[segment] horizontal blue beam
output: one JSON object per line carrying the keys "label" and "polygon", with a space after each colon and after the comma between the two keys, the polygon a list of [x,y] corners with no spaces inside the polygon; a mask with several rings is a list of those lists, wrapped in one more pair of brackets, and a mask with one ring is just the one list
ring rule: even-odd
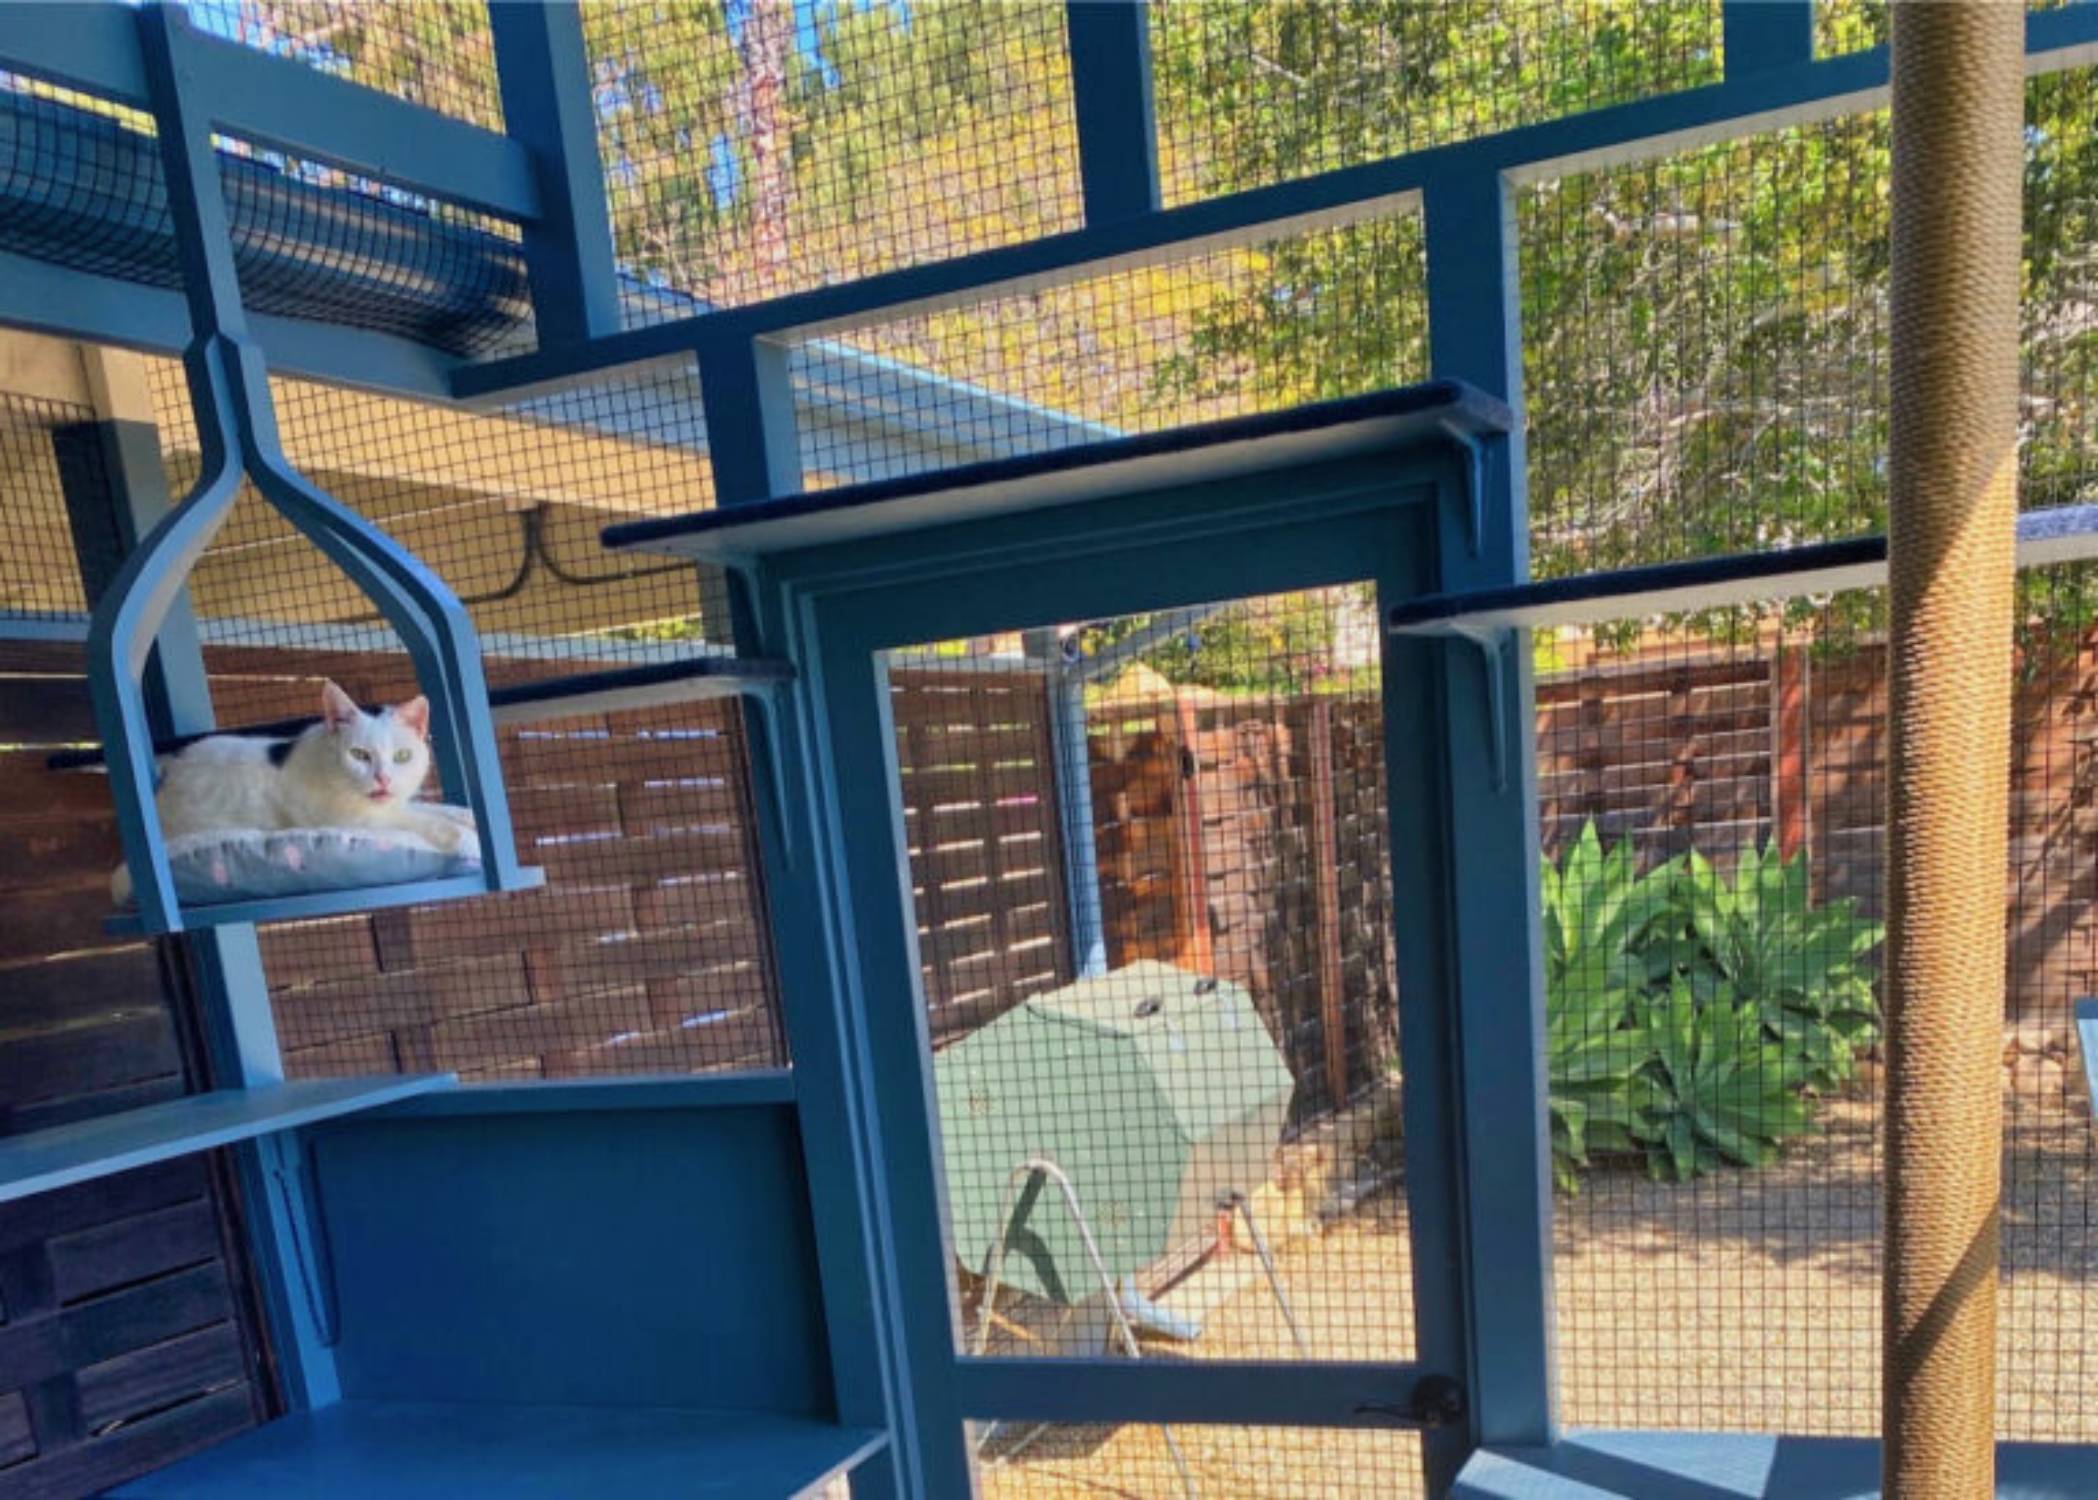
{"label": "horizontal blue beam", "polygon": [[[181,292],[95,274],[32,257],[0,252],[0,325],[168,356],[181,355],[190,338],[188,308]],[[250,329],[273,373],[310,378],[427,400],[448,399],[451,371],[462,363],[457,357],[396,336],[307,320],[250,313]]]}
{"label": "horizontal blue beam", "polygon": [[422,1095],[386,1109],[385,1118],[441,1118],[553,1113],[741,1108],[791,1105],[795,1097],[793,1074],[785,1068],[692,1075],[621,1076],[615,1079],[548,1080],[516,1085],[470,1085],[454,1090]]}
{"label": "horizontal blue beam", "polygon": [[964,1358],[957,1361],[956,1387],[964,1416],[981,1420],[1062,1422],[1247,1424],[1367,1429],[1412,1427],[1404,1417],[1416,1383],[1430,1373],[1413,1364],[1316,1364],[1214,1360],[1142,1362],[1129,1360]]}
{"label": "horizontal blue beam", "polygon": [[[1150,213],[1136,215],[957,258],[628,331],[584,344],[461,367],[454,376],[454,391],[463,398],[485,397],[519,386],[575,379],[606,368],[697,350],[709,342],[770,336],[800,337],[973,302],[995,294],[1056,284],[1123,266],[1185,256],[1202,248],[1273,237],[1395,209],[1438,179],[1506,174],[1535,179],[1558,172],[1880,105],[1885,99],[1888,74],[1885,48],[1795,66],[1752,72],[1711,86],[1672,93]],[[2036,13],[2028,19],[2028,54],[2061,68],[2098,53],[2098,5]]]}
{"label": "horizontal blue beam", "polygon": [[[537,220],[541,205],[530,151],[508,137],[326,73],[295,59],[283,58],[190,30],[182,46],[191,82],[220,130],[310,159],[321,160],[506,219]],[[139,108],[147,107],[145,73],[139,50],[136,9],[117,3],[45,3],[0,3],[0,66]]]}
{"label": "horizontal blue beam", "polygon": [[[1764,1500],[1855,1500],[1880,1494],[1880,1446],[1874,1439],[1790,1436],[1769,1434],[1617,1431],[1577,1433],[1548,1448],[1487,1448],[1474,1455],[1461,1472],[1452,1493],[1453,1500]],[[1998,1443],[1994,1494],[2001,1500],[2065,1500],[2094,1494],[2093,1476],[2098,1476],[2098,1448],[2088,1444]]]}
{"label": "horizontal blue beam", "polygon": [[[304,894],[205,904],[191,904],[181,907],[172,925],[149,925],[138,911],[122,912],[105,919],[104,928],[111,935],[124,936],[184,931],[235,924],[298,920],[463,899],[485,898],[492,890],[487,878],[478,873],[391,884],[316,891]],[[503,888],[516,890],[531,889],[544,884],[544,871],[534,868],[519,869],[517,882]]]}

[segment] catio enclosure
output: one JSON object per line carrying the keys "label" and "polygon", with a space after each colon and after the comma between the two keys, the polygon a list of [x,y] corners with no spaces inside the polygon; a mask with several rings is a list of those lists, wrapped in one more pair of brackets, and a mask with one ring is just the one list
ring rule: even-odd
{"label": "catio enclosure", "polygon": [[[1888,1135],[1890,202],[1888,8],[1865,0],[1332,4],[1277,0],[193,1],[0,6],[0,1495],[686,1495],[1329,1497],[1861,1493],[1876,1464]],[[2098,774],[2098,12],[2071,3],[2026,16],[2018,552],[2000,1088],[2005,1110],[1994,1432],[2005,1493],[2089,1494],[2098,1426],[2098,1020]],[[364,705],[433,699],[436,797],[476,813],[474,847],[383,875],[222,895],[158,827],[153,758],[212,728],[297,733],[331,680]]]}

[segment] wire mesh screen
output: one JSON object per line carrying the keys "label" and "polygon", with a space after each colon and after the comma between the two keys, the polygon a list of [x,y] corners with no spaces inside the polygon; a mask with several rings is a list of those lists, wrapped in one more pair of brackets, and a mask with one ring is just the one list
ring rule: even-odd
{"label": "wire mesh screen", "polygon": [[[1885,517],[1888,133],[1883,112],[1743,138],[1666,159],[1543,182],[1518,199],[1533,565],[1540,576],[1783,546],[1883,530]],[[2039,77],[2028,84],[2024,320],[2024,504],[2053,505],[2089,499],[2098,441],[2092,338],[2093,215],[2098,209],[2098,93],[2088,70]]]}
{"label": "wire mesh screen", "polygon": [[[529,348],[527,285],[515,226],[373,180],[220,136],[217,159],[243,298],[250,310],[327,321],[417,340],[461,355]],[[94,98],[0,72],[0,248],[67,267],[169,289],[182,285],[173,229],[151,118]]]}
{"label": "wire mesh screen", "polygon": [[[52,427],[91,420],[90,409],[67,401],[0,394],[0,621],[84,622],[86,606],[57,456],[51,441]],[[73,359],[66,346],[50,345],[52,359]]]}
{"label": "wire mesh screen", "polygon": [[801,443],[805,482],[814,487],[1013,455],[1408,384],[1426,377],[1425,270],[1418,214],[1402,213],[1167,263],[1116,271],[1064,285],[854,329],[796,347],[791,368],[804,392]]}
{"label": "wire mesh screen", "polygon": [[[1881,1164],[1878,1037],[1884,907],[1887,665],[1880,594],[1872,590],[1777,618],[1720,618],[1647,631],[1600,654],[1574,636],[1544,648],[1537,695],[1554,1161],[1560,1181],[1555,1272],[1563,1420],[1578,1425],[1872,1434],[1877,1431]],[[2089,1439],[2098,1417],[2088,1400],[2091,1330],[2098,1325],[2098,1159],[2070,1036],[2070,1004],[2098,979],[2089,913],[2098,882],[2085,816],[2093,658],[2089,622],[2050,609],[2082,585],[2058,571],[2028,579],[2016,711],[2008,913],[2011,953],[2002,1074],[2007,1106],[1999,1432],[2006,1438]]]}
{"label": "wire mesh screen", "polygon": [[1721,72],[1720,7],[1716,0],[1668,0],[1654,5],[1607,0],[1542,5],[1520,0],[1466,0],[1460,4],[1326,3],[1320,0],[1251,5],[1234,0],[1163,0],[1150,8],[1162,192],[1169,204],[1251,188],[1718,80]]}
{"label": "wire mesh screen", "polygon": [[[476,901],[264,928],[264,961],[288,1066],[304,1074],[443,1068],[479,1079],[702,1070],[783,1062],[762,918],[740,709],[729,699],[577,715],[551,709],[498,729],[520,858],[547,870],[546,888]],[[275,382],[286,451],[303,472],[411,548],[455,588],[476,618],[491,686],[500,689],[640,665],[688,661],[733,650],[723,577],[689,567],[607,559],[595,539],[605,523],[702,507],[711,497],[696,386],[681,372],[650,372],[480,415],[285,380]],[[251,494],[191,577],[219,721],[230,726],[317,712],[324,679],[368,703],[394,702],[416,690],[399,643],[362,594]],[[153,381],[168,469],[180,489],[198,464],[180,370],[156,362]]]}
{"label": "wire mesh screen", "polygon": [[182,0],[197,30],[286,58],[494,131],[504,129],[487,6],[479,0]]}
{"label": "wire mesh screen", "polygon": [[931,3],[841,3],[837,0],[738,0],[694,5],[591,4],[583,18],[595,74],[599,136],[619,259],[641,284],[626,300],[630,324],[687,316],[696,304],[733,305],[1075,228],[1081,212],[1062,4],[1052,0],[935,0]]}
{"label": "wire mesh screen", "polygon": [[[1400,1360],[1414,1352],[1412,1261],[1400,1152],[1396,992],[1375,605],[1365,584],[890,653],[888,664],[954,1254],[963,1288],[959,1347],[1001,1358],[1133,1353],[1145,1358]],[[1033,1442],[999,1460],[1018,1488],[1075,1473],[1153,1494],[1150,1436],[1138,1434],[1095,1469],[1099,1434]],[[1218,1439],[1213,1477],[1256,1456]]]}
{"label": "wire mesh screen", "polygon": [[1186,1425],[1171,1427],[1086,1424],[1014,1424],[1001,1428],[975,1427],[971,1433],[979,1444],[979,1493],[989,1500],[1089,1500],[1102,1496],[1168,1500],[1407,1500],[1424,1495],[1418,1437],[1399,1432],[1357,1432],[1304,1428]]}

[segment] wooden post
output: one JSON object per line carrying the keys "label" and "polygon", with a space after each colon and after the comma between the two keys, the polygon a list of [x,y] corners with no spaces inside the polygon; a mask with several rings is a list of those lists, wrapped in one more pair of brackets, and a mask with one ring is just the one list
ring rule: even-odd
{"label": "wooden post", "polygon": [[1320,698],[1312,705],[1310,739],[1313,854],[1321,1028],[1330,1107],[1338,1110],[1350,1095],[1338,863],[1338,844],[1331,699]]}
{"label": "wooden post", "polygon": [[1215,959],[1208,907],[1208,885],[1196,709],[1193,703],[1175,695],[1172,731],[1166,737],[1169,752],[1177,754],[1179,762],[1174,777],[1176,826],[1175,851],[1175,908],[1180,966],[1202,975],[1213,975]]}
{"label": "wooden post", "polygon": [[1771,667],[1773,727],[1772,794],[1775,837],[1782,857],[1789,860],[1810,846],[1811,821],[1808,797],[1808,759],[1810,663],[1806,648],[1779,643]]}

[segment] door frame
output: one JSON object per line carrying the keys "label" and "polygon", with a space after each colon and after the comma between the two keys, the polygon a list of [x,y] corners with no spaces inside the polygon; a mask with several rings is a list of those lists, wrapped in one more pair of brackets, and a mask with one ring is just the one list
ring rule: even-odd
{"label": "door frame", "polygon": [[[1466,1140],[1480,1121],[1464,1104],[1460,1013],[1473,985],[1458,983],[1459,888],[1468,874],[1454,833],[1483,746],[1501,743],[1486,721],[1529,702],[1528,668],[1485,675],[1466,644],[1385,636],[1381,660],[1399,989],[1403,1120],[1414,1273],[1416,1359],[1403,1363],[1202,1362],[1173,1366],[1095,1359],[976,1359],[957,1354],[958,1296],[949,1244],[936,1105],[883,652],[934,641],[1355,582],[1374,582],[1380,610],[1440,586],[1453,545],[1469,552],[1475,524],[1466,454],[1437,445],[1082,503],[777,556],[746,572],[762,616],[803,670],[797,705],[807,745],[813,850],[839,962],[833,970],[867,1115],[869,1202],[879,1226],[897,1441],[904,1490],[943,1499],[968,1493],[973,1464],[966,1423],[992,1419],[1403,1428],[1415,1382],[1435,1374],[1475,1387],[1478,1202],[1465,1184]],[[1496,1028],[1534,1031],[1500,1103],[1530,1091],[1536,1177],[1546,1182],[1539,975],[1527,971]],[[1483,1432],[1475,1410],[1459,1422],[1423,1433],[1430,1493],[1441,1493]],[[1499,775],[1493,804],[1535,866],[1534,818],[1525,811],[1527,776]]]}

